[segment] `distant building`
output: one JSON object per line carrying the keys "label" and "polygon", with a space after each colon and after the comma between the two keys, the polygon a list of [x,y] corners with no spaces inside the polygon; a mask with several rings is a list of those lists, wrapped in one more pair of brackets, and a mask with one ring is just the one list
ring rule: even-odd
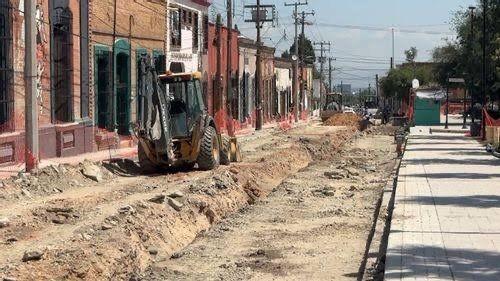
{"label": "distant building", "polygon": [[352,93],[352,85],[350,84],[339,84],[335,87],[335,91],[337,92],[341,92],[343,94]]}
{"label": "distant building", "polygon": [[281,116],[285,116],[289,111],[293,101],[292,92],[292,61],[287,59],[279,58],[275,58],[275,62],[276,92],[276,98],[273,102],[273,111]]}
{"label": "distant building", "polygon": [[239,117],[241,122],[249,121],[251,123],[253,119],[255,122],[255,106],[256,102],[255,97],[255,82],[256,62],[257,44],[252,40],[242,36],[238,37],[239,59],[239,69],[240,91],[240,104]]}

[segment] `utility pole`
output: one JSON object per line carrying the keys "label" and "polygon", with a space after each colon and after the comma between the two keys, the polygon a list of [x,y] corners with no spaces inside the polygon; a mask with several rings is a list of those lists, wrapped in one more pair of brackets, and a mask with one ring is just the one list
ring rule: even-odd
{"label": "utility pole", "polygon": [[332,77],[332,73],[334,69],[332,67],[332,61],[337,60],[334,58],[330,57],[329,60],[329,92],[332,93],[333,91],[333,87],[332,85],[333,81]]}
{"label": "utility pole", "polygon": [[377,107],[379,107],[380,106],[379,101],[380,101],[379,98],[379,77],[377,73],[375,77],[376,85],[376,99]]}
{"label": "utility pole", "polygon": [[[482,89],[483,93],[482,98],[483,110],[486,110],[487,98],[487,87],[486,82],[487,84],[486,71],[486,57],[487,59],[486,50],[487,36],[486,32],[487,14],[487,0],[482,0],[483,12],[483,25],[482,29],[483,34],[482,43],[482,56],[483,54],[482,61]],[[485,115],[483,112],[482,117],[482,127],[481,125],[482,133],[482,137],[484,141],[486,137],[486,132]]]}
{"label": "utility pole", "polygon": [[32,171],[38,168],[39,158],[39,146],[38,123],[37,90],[36,85],[37,72],[36,61],[36,25],[35,21],[36,5],[35,0],[24,0],[25,14],[25,89],[25,154],[26,172]]}
{"label": "utility pole", "polygon": [[223,103],[222,81],[222,62],[221,64],[222,57],[221,42],[222,44],[221,31],[222,20],[220,14],[217,14],[216,21],[216,44],[217,48],[216,59],[217,63],[216,64],[216,74],[215,89],[213,89],[214,94],[214,116],[217,116],[217,113],[221,110]]}
{"label": "utility pole", "polygon": [[298,69],[299,57],[298,34],[298,26],[299,22],[298,17],[298,6],[308,5],[307,0],[305,3],[298,1],[300,2],[289,3],[285,3],[285,7],[294,6],[294,13],[293,13],[295,28],[295,35],[294,42],[295,48],[294,52],[295,58],[293,61],[293,72],[292,89],[294,100],[294,112],[295,122],[298,122],[299,118],[299,107],[298,84],[297,86],[298,80]]}
{"label": "utility pole", "polygon": [[226,53],[227,59],[226,83],[227,97],[226,103],[227,117],[227,122],[228,122],[227,126],[228,132],[230,136],[234,136],[233,124],[232,119],[233,121],[232,108],[233,97],[232,86],[232,54],[231,56],[232,48],[232,0],[227,0],[227,55]]}
{"label": "utility pole", "polygon": [[[321,105],[323,105],[325,101],[324,100],[324,94],[322,84],[323,86],[324,74],[324,64],[325,60],[324,53],[326,51],[330,51],[331,43],[332,42],[327,42],[323,41],[321,42],[315,42],[314,45],[319,45],[320,47],[319,51],[320,51],[320,97],[320,101]],[[326,47],[324,46],[328,46],[328,50],[324,48]]]}
{"label": "utility pole", "polygon": [[[252,9],[252,19],[246,20],[244,22],[253,22],[256,24],[257,34],[256,45],[257,43],[256,64],[256,72],[255,76],[256,86],[255,92],[256,98],[256,130],[261,130],[263,123],[262,93],[262,83],[261,79],[262,73],[261,56],[262,58],[261,41],[261,29],[264,22],[274,22],[274,15],[275,5],[261,5],[260,0],[256,0],[256,5],[245,5],[244,8],[248,8]],[[269,8],[273,9],[273,17],[268,19],[267,15]]]}
{"label": "utility pole", "polygon": [[256,45],[257,43],[256,62],[256,75],[255,73],[256,81],[256,100],[257,104],[256,113],[256,130],[262,130],[263,123],[262,92],[261,74],[262,68],[262,64],[261,66],[262,61],[261,56],[262,56],[261,43],[261,19],[260,17],[261,13],[260,0],[256,0],[257,2],[257,15],[256,19],[257,35],[257,40]]}
{"label": "utility pole", "polygon": [[[300,48],[299,50],[300,54],[299,56],[300,62],[300,81],[301,79],[300,88],[300,95],[304,100],[306,99],[305,92],[305,85],[304,80],[308,79],[306,78],[308,77],[304,78],[304,71],[305,59],[304,48]],[[301,14],[301,31],[300,42],[300,46],[304,46],[305,36],[305,32],[306,16],[310,15],[315,16],[315,11],[309,12],[302,11]]]}
{"label": "utility pole", "polygon": [[395,31],[394,26],[392,29],[391,27],[392,37],[392,52],[391,63],[390,68],[393,69],[394,69],[395,52]]}
{"label": "utility pole", "polygon": [[469,56],[470,57],[469,64],[469,71],[470,69],[469,77],[470,81],[469,82],[469,94],[471,101],[471,105],[470,110],[471,114],[472,124],[476,123],[475,122],[474,113],[473,115],[474,102],[475,102],[473,90],[474,78],[474,74],[473,76],[474,71],[472,66],[473,62],[473,46],[472,48],[474,37],[474,13],[475,7],[473,6],[469,6],[470,14],[470,21],[471,25],[470,28],[469,53],[470,51]]}

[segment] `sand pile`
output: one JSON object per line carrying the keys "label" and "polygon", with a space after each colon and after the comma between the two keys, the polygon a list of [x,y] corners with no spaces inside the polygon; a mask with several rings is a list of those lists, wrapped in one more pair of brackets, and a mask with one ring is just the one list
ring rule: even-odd
{"label": "sand pile", "polygon": [[346,114],[347,113],[340,113],[334,115],[324,122],[324,125],[329,126],[341,126],[358,127],[361,119],[360,117],[354,114],[350,113]]}

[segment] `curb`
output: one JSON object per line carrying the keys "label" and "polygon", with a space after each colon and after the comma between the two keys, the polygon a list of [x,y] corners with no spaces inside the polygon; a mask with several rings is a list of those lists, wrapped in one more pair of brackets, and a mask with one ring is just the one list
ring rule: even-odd
{"label": "curb", "polygon": [[[377,203],[373,218],[372,228],[368,236],[365,253],[359,271],[357,281],[379,280],[383,280],[383,273],[385,268],[385,258],[390,230],[395,200],[396,191],[399,174],[407,142],[406,140],[403,147],[403,154],[397,159],[389,178],[386,183],[384,188],[381,192],[380,197]],[[382,276],[376,276],[380,274],[382,272]]]}

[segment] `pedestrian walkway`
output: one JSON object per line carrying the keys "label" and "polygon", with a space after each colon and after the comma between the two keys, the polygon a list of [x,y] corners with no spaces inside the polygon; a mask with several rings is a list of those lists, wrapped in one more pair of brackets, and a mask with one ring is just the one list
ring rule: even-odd
{"label": "pedestrian walkway", "polygon": [[395,206],[387,250],[385,280],[500,280],[500,160],[486,153],[484,147],[473,139],[456,134],[429,134],[429,128],[420,127],[413,130],[410,136],[400,172],[395,200]]}

